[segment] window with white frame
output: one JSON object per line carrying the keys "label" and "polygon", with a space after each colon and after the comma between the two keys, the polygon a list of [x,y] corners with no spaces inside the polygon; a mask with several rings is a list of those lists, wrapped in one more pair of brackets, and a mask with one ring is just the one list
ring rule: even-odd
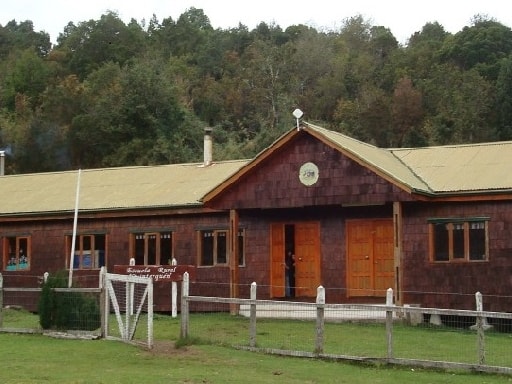
{"label": "window with white frame", "polygon": [[487,261],[489,256],[488,245],[488,218],[469,218],[465,219],[458,218],[454,219],[429,219],[430,245],[430,260],[436,262],[460,262]]}
{"label": "window with white frame", "polygon": [[132,249],[131,257],[135,259],[135,265],[156,265],[171,264],[173,257],[173,232],[165,230],[167,231],[159,231],[139,233],[134,233],[131,235]]}
{"label": "window with white frame", "polygon": [[9,271],[29,270],[31,263],[31,242],[29,236],[6,236],[3,240],[3,260],[4,270]]}

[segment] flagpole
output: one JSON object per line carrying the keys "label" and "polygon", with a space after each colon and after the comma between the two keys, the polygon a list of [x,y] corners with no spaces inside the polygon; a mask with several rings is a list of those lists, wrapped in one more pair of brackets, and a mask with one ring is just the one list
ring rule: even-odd
{"label": "flagpole", "polygon": [[77,223],[78,214],[79,198],[80,187],[81,169],[78,169],[78,176],[76,190],[75,208],[74,215],[74,222],[73,227],[72,242],[70,254],[69,272],[68,283],[68,288],[72,288],[72,281],[74,264],[75,248],[76,241]]}

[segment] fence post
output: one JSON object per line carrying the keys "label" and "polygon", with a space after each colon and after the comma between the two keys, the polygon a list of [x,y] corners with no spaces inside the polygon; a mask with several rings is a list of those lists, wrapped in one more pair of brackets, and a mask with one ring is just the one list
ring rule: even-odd
{"label": "fence post", "polygon": [[153,285],[153,281],[151,278],[148,285],[148,298],[147,296],[148,304],[148,346],[151,350],[153,347],[153,317],[154,319],[153,312],[153,300],[154,296]]}
{"label": "fence post", "polygon": [[189,335],[189,305],[188,301],[189,289],[189,275],[187,271],[183,275],[182,287],[181,292],[181,338],[187,338]]}
{"label": "fence post", "polygon": [[[127,318],[129,314],[131,317],[134,313],[134,307],[135,287],[135,283],[129,282],[127,285],[127,309],[126,314],[127,312]],[[129,265],[134,267],[135,263],[135,259],[134,258],[130,258]],[[128,336],[129,331],[127,328],[126,333]],[[127,320],[126,324],[128,325],[129,323]]]}
{"label": "fence post", "polygon": [[[476,318],[477,338],[478,360],[478,364],[481,365],[485,364],[485,342],[484,323],[484,319],[482,314],[478,314]],[[479,291],[475,293],[476,305],[476,312],[483,312],[483,302],[482,295]]]}
{"label": "fence post", "polygon": [[3,286],[3,276],[0,272],[0,328],[4,327],[3,326]]}
{"label": "fence post", "polygon": [[250,333],[249,337],[250,337],[249,343],[250,347],[256,347],[256,326],[257,310],[256,306],[257,292],[257,286],[256,282],[252,282],[250,290],[250,297],[251,301],[250,308],[250,328],[249,333]]}
{"label": "fence post", "polygon": [[101,333],[101,337],[104,338],[106,337],[107,322],[106,321],[108,315],[107,308],[105,305],[107,299],[105,286],[106,270],[104,266],[100,267],[99,277],[100,299],[100,311]]}
{"label": "fence post", "polygon": [[393,358],[393,310],[389,308],[393,306],[393,288],[388,288],[386,296],[386,307],[388,307],[386,311],[386,325],[387,347],[387,358],[389,359]]}
{"label": "fence post", "polygon": [[110,282],[107,274],[105,269],[103,281],[103,297],[104,295],[103,304],[104,306],[102,311],[105,315],[103,320],[104,322],[103,324],[102,335],[104,338],[108,338],[109,322],[110,308],[111,304],[109,292],[109,288],[110,288],[112,283]]}
{"label": "fence post", "polygon": [[[177,282],[173,281],[171,283],[171,310],[172,318],[176,318],[177,316]],[[177,265],[177,260],[173,256],[171,263],[172,267],[173,266]]]}
{"label": "fence post", "polygon": [[316,309],[317,313],[316,314],[316,332],[315,353],[319,354],[323,353],[324,343],[324,336],[325,314],[325,288],[322,286],[317,287]]}

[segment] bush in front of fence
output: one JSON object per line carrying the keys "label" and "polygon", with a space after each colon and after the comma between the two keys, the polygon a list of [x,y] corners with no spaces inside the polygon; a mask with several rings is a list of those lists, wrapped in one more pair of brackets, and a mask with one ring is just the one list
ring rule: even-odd
{"label": "bush in front of fence", "polygon": [[93,330],[99,328],[101,324],[101,315],[99,305],[94,297],[85,293],[73,292],[73,289],[65,289],[67,286],[67,280],[64,272],[59,272],[54,276],[50,276],[43,284],[40,300],[38,304],[39,319],[41,327],[45,329],[74,330]]}

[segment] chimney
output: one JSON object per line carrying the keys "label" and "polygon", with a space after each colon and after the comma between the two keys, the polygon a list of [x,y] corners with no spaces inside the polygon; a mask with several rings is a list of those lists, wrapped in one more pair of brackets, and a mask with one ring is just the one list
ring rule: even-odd
{"label": "chimney", "polygon": [[5,151],[0,151],[0,176],[4,176],[5,172]]}
{"label": "chimney", "polygon": [[213,129],[210,127],[206,127],[204,130],[204,164],[203,164],[205,167],[211,165],[212,161],[212,138],[211,134]]}

